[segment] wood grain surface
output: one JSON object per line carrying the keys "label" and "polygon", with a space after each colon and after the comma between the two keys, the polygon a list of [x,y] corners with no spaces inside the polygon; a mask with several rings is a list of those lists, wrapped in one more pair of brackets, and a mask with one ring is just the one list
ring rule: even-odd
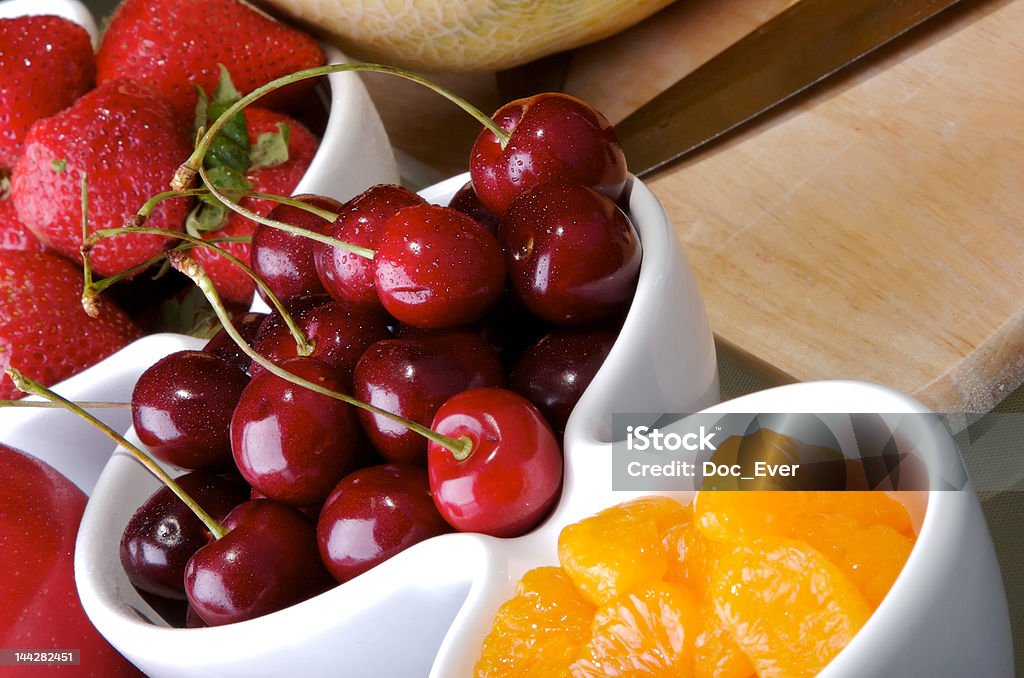
{"label": "wood grain surface", "polygon": [[[970,413],[987,411],[1024,380],[1024,107],[1024,0],[965,0],[947,14],[758,123],[651,178],[652,188],[665,204],[697,272],[718,342],[750,368],[778,380],[859,379],[888,385],[914,395],[936,411]],[[792,2],[780,0],[683,0],[651,21],[574,55],[564,86],[617,120]]]}

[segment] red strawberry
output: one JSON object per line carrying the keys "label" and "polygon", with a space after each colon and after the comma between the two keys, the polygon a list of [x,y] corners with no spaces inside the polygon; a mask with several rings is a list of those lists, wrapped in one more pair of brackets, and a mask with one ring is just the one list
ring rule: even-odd
{"label": "red strawberry", "polygon": [[[0,372],[11,364],[28,376],[46,385],[52,385],[99,361],[138,337],[140,333],[132,321],[116,306],[108,302],[102,304],[99,318],[93,319],[86,315],[80,302],[83,286],[81,270],[66,260],[53,254],[7,250],[0,253]],[[6,375],[0,375],[0,399],[19,398],[21,394]]]}
{"label": "red strawberry", "polygon": [[[97,57],[97,80],[101,83],[120,77],[133,77],[152,83],[185,115],[192,115],[197,99],[195,84],[210,93],[219,79],[218,63],[226,66],[239,90],[246,93],[267,82],[295,71],[324,64],[324,56],[318,42],[305,33],[280,23],[245,3],[233,0],[124,0],[116,10],[104,35]],[[286,105],[282,97],[271,94],[260,105],[275,107]],[[289,87],[289,97],[303,97],[312,85],[311,80],[298,90]]]}
{"label": "red strawberry", "polygon": [[[279,132],[278,124],[287,124],[289,137],[287,161],[250,170],[245,176],[254,192],[290,196],[306,171],[318,147],[318,140],[306,127],[287,116],[262,108],[250,107],[245,109],[246,125],[251,145],[257,147],[260,135]],[[213,280],[220,295],[226,300],[247,305],[251,303],[255,286],[251,279],[223,257],[205,248],[197,248],[195,256]],[[210,233],[205,237],[251,236],[258,224],[231,211],[221,230]],[[246,197],[241,200],[242,205],[262,216],[267,216],[277,203],[267,200]],[[248,243],[221,245],[248,264],[250,248]]]}
{"label": "red strawberry", "polygon": [[11,168],[20,154],[22,142],[27,131],[36,120],[53,115],[69,105],[93,86],[95,75],[95,63],[90,37],[84,28],[66,19],[55,16],[22,16],[13,18],[0,19],[0,167]]}
{"label": "red strawberry", "polygon": [[[150,88],[129,80],[108,82],[78,100],[71,108],[35,124],[26,138],[23,155],[15,167],[12,179],[13,198],[19,218],[50,248],[79,262],[82,238],[81,181],[84,173],[87,178],[89,200],[88,215],[90,231],[121,226],[150,196],[167,190],[176,168],[191,154],[192,146],[188,123],[175,115],[170,105]],[[105,239],[93,250],[92,260],[97,274],[104,277],[145,261],[163,250],[167,239],[145,235],[134,235]],[[183,198],[161,202],[147,221],[148,226],[181,232],[190,206]]]}
{"label": "red strawberry", "polygon": [[5,178],[0,178],[0,250],[17,250],[44,251],[45,247],[35,236],[18,218],[13,202],[9,194],[9,180]]}

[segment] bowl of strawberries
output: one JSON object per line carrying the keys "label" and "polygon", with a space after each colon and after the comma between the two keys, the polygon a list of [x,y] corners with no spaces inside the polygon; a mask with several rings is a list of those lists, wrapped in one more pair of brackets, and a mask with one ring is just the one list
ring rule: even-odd
{"label": "bowl of strawberries", "polygon": [[[339,51],[240,2],[172,3],[157,12],[157,2],[121,2],[100,39],[90,12],[77,0],[6,0],[0,3],[0,30],[4,35],[2,104],[7,112],[0,132],[0,270],[20,272],[0,285],[0,293],[12,301],[0,315],[0,364],[22,364],[48,384],[71,376],[146,333],[187,330],[196,309],[185,296],[187,280],[160,268],[167,249],[190,244],[185,238],[205,240],[248,263],[249,242],[256,225],[195,192],[144,205],[152,197],[168,190],[177,167],[192,150],[196,132],[232,100],[287,72],[345,60]],[[233,143],[218,143],[215,174],[240,205],[262,216],[276,205],[257,196],[315,193],[346,200],[373,183],[397,179],[393,154],[374,106],[356,73],[337,73],[295,85],[250,107],[234,122]],[[252,302],[255,285],[208,247],[197,247],[230,302],[244,308]],[[113,290],[86,315],[72,279],[82,279],[84,241],[88,235],[115,232],[88,245],[89,278],[97,290]],[[5,376],[0,379],[0,400],[20,396]],[[121,227],[143,221],[151,233],[122,234]],[[45,295],[38,292],[43,278],[65,281]],[[360,172],[349,171],[357,160]]]}

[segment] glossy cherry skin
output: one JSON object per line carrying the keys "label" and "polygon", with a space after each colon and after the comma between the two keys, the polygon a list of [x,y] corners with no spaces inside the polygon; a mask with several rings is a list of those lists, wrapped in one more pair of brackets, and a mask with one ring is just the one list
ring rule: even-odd
{"label": "glossy cherry skin", "polygon": [[[226,331],[222,328],[209,340],[202,350],[224,359],[233,364],[246,374],[250,372],[251,357],[244,353]],[[235,328],[246,342],[252,346],[256,338],[257,332],[268,316],[264,313],[248,312],[239,315],[232,319]]]}
{"label": "glossy cherry skin", "polygon": [[[492,348],[481,336],[465,331],[446,331],[438,333],[427,333],[377,342],[364,353],[357,365],[353,380],[353,395],[363,401],[426,426],[430,426],[437,409],[451,396],[466,389],[488,386],[503,386],[504,378],[502,368]],[[358,416],[372,444],[387,461],[426,465],[427,441],[423,436],[388,418],[361,410]]]}
{"label": "glossy cherry skin", "polygon": [[616,201],[622,192],[627,176],[626,161],[620,145],[608,120],[584,102],[564,94],[546,93],[510,102],[498,110],[491,118],[504,130],[512,133],[504,148],[492,132],[484,128],[471,150],[470,167],[473,186],[480,202],[492,213],[501,218],[518,195],[540,184],[557,180],[590,186]]}
{"label": "glossy cherry skin", "polygon": [[223,470],[231,468],[231,448],[227,430],[234,408],[248,382],[247,376],[234,365],[214,355],[201,351],[180,351],[162,358],[142,373],[134,388],[131,400],[133,425],[140,440],[156,458],[184,469]]}
{"label": "glossy cherry skin", "polygon": [[545,336],[523,353],[510,372],[509,387],[529,400],[539,409],[557,433],[563,433],[570,414],[600,368],[615,342],[618,333],[613,330],[559,330]]}
{"label": "glossy cherry skin", "polygon": [[465,460],[458,461],[451,451],[434,442],[428,445],[428,471],[432,496],[439,511],[449,524],[459,531],[478,532],[499,537],[510,537],[522,535],[540,523],[558,499],[562,485],[563,457],[556,437],[538,410],[526,399],[511,391],[494,388],[480,388],[461,392],[444,403],[435,417],[432,427],[437,433],[456,439],[466,436],[472,443],[472,450]]}
{"label": "glossy cherry skin", "polygon": [[[337,483],[353,468],[358,440],[358,422],[351,406],[280,378],[268,371],[253,377],[240,398],[230,425],[231,443],[235,462],[244,479],[263,496],[298,507],[321,503]],[[332,368],[312,358],[295,358],[281,363],[282,368],[302,378],[337,392],[344,392],[343,384]]]}
{"label": "glossy cherry skin", "polygon": [[[208,542],[211,535],[204,525],[185,504],[166,487],[161,487],[135,511],[124,530],[120,543],[120,557],[122,565],[130,581],[141,590],[164,598],[185,599],[184,578],[185,566],[194,553]],[[234,508],[249,499],[249,490],[244,484],[202,471],[195,471],[175,479],[182,489],[216,520],[220,521]]]}
{"label": "glossy cherry skin", "polygon": [[[355,365],[364,351],[373,343],[389,336],[386,314],[376,309],[368,308],[345,302],[329,301],[292,316],[308,337],[316,344],[309,357],[315,358],[333,367],[346,384],[350,381]],[[279,322],[264,332],[254,347],[259,354],[276,364],[298,356],[296,342],[283,322]],[[262,373],[265,368],[255,363],[250,370],[254,377]]]}
{"label": "glossy cherry skin", "polygon": [[487,210],[480,201],[473,188],[472,182],[468,182],[455,193],[449,202],[448,206],[469,216],[491,233],[497,235],[499,223],[499,218]]}
{"label": "glossy cherry skin", "polygon": [[317,548],[315,527],[295,508],[265,498],[242,503],[225,518],[222,525],[229,531],[221,538],[211,542],[195,553],[186,566],[185,585],[190,606],[204,623],[213,626],[248,620],[286,608],[323,592],[333,582],[323,566]]}
{"label": "glossy cherry skin", "polygon": [[578,184],[548,183],[537,187],[519,197],[502,220],[500,232],[512,285],[519,297],[533,313],[557,325],[582,325],[604,320],[627,309],[635,292],[641,261],[640,243],[635,230],[625,214],[603,195]]}
{"label": "glossy cherry skin", "polygon": [[[82,666],[68,668],[72,675],[123,676],[141,675],[97,631],[83,610],[75,584],[74,559],[76,536],[87,501],[86,495],[58,471],[31,455],[0,443],[0,599],[0,648],[50,650],[66,648],[80,650]],[[0,670],[1,675],[48,675],[61,669],[37,667],[6,667]],[[70,443],[67,454],[74,454],[79,451]]]}
{"label": "glossy cherry skin", "polygon": [[505,279],[505,265],[497,239],[471,218],[453,209],[431,205],[421,205],[404,208],[384,224],[375,258],[375,278],[378,295],[384,308],[399,321],[417,327],[431,329],[449,328],[474,322],[482,317],[501,295]]}
{"label": "glossy cherry skin", "polygon": [[[254,271],[281,300],[301,294],[324,292],[314,264],[314,253],[318,243],[306,237],[261,224],[257,226],[252,236],[251,251],[251,265]],[[269,213],[268,218],[319,233],[323,232],[330,222],[317,215],[290,205],[279,204]],[[340,213],[343,207],[342,203],[328,197],[309,194],[293,196],[297,200],[336,214]]]}
{"label": "glossy cherry skin", "polygon": [[[402,208],[426,203],[421,197],[404,187],[392,184],[379,184],[368,189],[345,204],[340,212],[338,219],[324,230],[324,234],[339,240],[371,249],[376,250],[383,224]],[[372,307],[381,307],[376,291],[373,260],[343,249],[319,243],[315,249],[315,268],[323,288],[335,299]]]}
{"label": "glossy cherry skin", "polygon": [[344,478],[329,496],[321,512],[317,527],[317,541],[323,563],[338,582],[348,581],[420,541],[450,531],[450,527],[438,512],[432,500],[426,471],[419,467],[400,464],[389,464],[361,469]]}

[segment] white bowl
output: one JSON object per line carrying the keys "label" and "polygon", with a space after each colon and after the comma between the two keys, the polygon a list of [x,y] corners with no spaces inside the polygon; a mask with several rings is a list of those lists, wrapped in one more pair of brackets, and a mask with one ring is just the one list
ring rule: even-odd
{"label": "white bowl", "polygon": [[[428,674],[448,629],[470,593],[503,572],[482,569],[491,550],[502,551],[504,542],[470,534],[449,534],[422,542],[352,581],[286,610],[234,625],[205,629],[172,629],[134,592],[118,560],[118,540],[133,511],[159,485],[130,456],[119,450],[104,469],[83,518],[76,551],[76,574],[83,606],[95,625],[118,650],[152,676],[222,675],[227,676],[287,675],[420,676]],[[576,483],[580,467],[592,465],[589,447],[577,449],[583,440],[607,435],[610,413],[639,407],[653,411],[693,411],[718,402],[718,386],[714,344],[694,278],[658,200],[641,182],[633,183],[630,209],[645,248],[637,293],[619,337],[605,363],[571,417],[567,432],[567,477],[565,507],[589,502],[588,497],[606,497],[611,489],[603,476],[590,485]],[[462,175],[424,192],[426,198],[444,203],[467,179]],[[174,347],[161,342],[146,359],[147,365]],[[182,337],[177,348],[195,347],[198,342]]]}
{"label": "white bowl", "polygon": [[[968,483],[964,489],[899,494],[918,529],[918,539],[905,565],[885,599],[847,647],[819,675],[824,678],[981,676],[999,678],[1013,676],[1012,641],[1006,597],[992,541],[974,488]],[[434,678],[470,676],[498,606],[513,595],[516,583],[529,568],[557,564],[557,537],[563,527],[629,498],[654,492],[613,492],[610,488],[612,445],[579,426],[567,432],[567,474],[564,500],[542,528],[522,538],[504,541],[477,536],[471,563],[459,563],[480,573],[441,647],[430,675]],[[921,403],[888,388],[860,382],[811,382],[784,386],[748,395],[710,407],[705,413],[761,413],[929,413]],[[955,445],[945,428],[922,429],[920,438],[913,441],[935,486],[963,467]],[[614,390],[618,384],[608,379],[592,387],[586,395],[598,401],[603,389]],[[688,503],[693,492],[660,492]],[[658,411],[627,408],[619,412]],[[842,438],[845,432],[829,431]],[[590,413],[576,411],[581,418]]]}
{"label": "white bowl", "polygon": [[0,18],[10,18],[27,15],[54,15],[66,18],[84,27],[93,39],[94,45],[99,35],[96,23],[91,13],[86,6],[76,0],[1,0],[0,5]]}

